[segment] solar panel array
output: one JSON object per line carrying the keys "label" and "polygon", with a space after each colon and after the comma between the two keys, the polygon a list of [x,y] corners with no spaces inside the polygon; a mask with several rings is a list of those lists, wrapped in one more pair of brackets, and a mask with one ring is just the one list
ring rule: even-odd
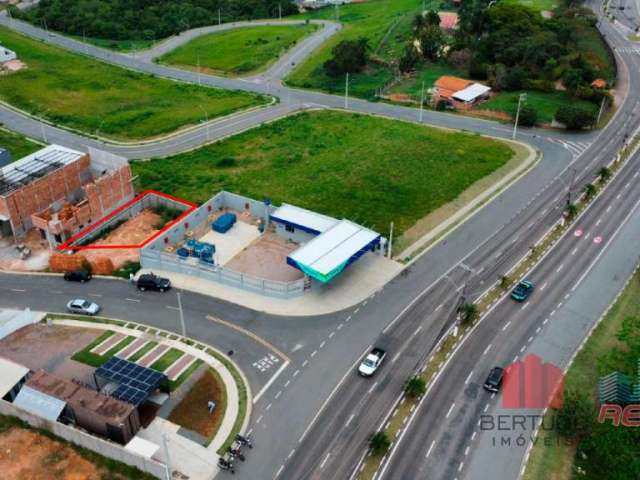
{"label": "solar panel array", "polygon": [[156,389],[160,385],[167,380],[166,374],[147,368],[117,357],[113,357],[95,371],[97,376],[117,383],[119,387],[110,395],[115,398],[137,406],[142,405]]}

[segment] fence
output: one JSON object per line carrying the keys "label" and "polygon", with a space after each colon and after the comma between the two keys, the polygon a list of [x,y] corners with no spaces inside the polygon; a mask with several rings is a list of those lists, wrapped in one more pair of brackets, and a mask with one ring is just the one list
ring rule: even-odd
{"label": "fence", "polygon": [[216,282],[251,291],[264,295],[282,298],[290,298],[304,294],[304,279],[288,282],[275,281],[253,276],[218,266],[211,265],[192,258],[183,259],[174,254],[142,252],[141,257],[141,263],[144,268],[173,272],[201,278],[210,281]]}
{"label": "fence", "polygon": [[0,400],[0,414],[19,418],[33,427],[49,431],[61,438],[81,447],[91,450],[99,454],[141,470],[162,479],[166,478],[166,469],[164,464],[152,459],[146,458],[124,449],[121,445],[115,444],[94,436],[72,427],[34,415],[4,400]]}
{"label": "fence", "polygon": [[218,266],[214,266],[192,259],[182,259],[176,255],[164,253],[164,249],[169,246],[173,246],[184,240],[187,232],[197,229],[207,222],[211,213],[225,208],[229,208],[237,211],[247,211],[255,216],[263,218],[275,211],[274,207],[259,201],[228,192],[222,191],[185,217],[178,223],[148,244],[140,251],[141,265],[146,269],[154,269],[189,275],[274,297],[285,298],[295,297],[304,293],[304,279],[291,282],[282,282],[257,277]]}

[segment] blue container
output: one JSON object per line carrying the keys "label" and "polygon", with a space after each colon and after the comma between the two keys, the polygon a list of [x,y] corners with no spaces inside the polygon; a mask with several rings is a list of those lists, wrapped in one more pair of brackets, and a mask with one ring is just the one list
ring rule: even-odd
{"label": "blue container", "polygon": [[183,247],[179,248],[178,248],[176,252],[179,257],[185,258],[189,257],[189,250]]}
{"label": "blue container", "polygon": [[228,212],[221,216],[211,224],[213,231],[220,233],[225,233],[235,224],[236,220],[236,214]]}

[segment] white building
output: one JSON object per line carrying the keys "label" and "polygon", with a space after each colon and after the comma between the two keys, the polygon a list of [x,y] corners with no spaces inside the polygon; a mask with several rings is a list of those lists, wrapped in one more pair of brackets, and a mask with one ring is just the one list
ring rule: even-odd
{"label": "white building", "polygon": [[17,59],[17,57],[16,53],[3,46],[0,45],[0,64]]}

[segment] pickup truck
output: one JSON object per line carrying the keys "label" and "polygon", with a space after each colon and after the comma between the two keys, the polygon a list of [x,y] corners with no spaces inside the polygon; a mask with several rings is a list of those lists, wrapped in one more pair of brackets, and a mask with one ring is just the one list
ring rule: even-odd
{"label": "pickup truck", "polygon": [[379,348],[373,348],[369,354],[365,358],[360,365],[358,369],[358,373],[363,376],[366,377],[372,376],[378,368],[382,363],[386,355],[385,351]]}

